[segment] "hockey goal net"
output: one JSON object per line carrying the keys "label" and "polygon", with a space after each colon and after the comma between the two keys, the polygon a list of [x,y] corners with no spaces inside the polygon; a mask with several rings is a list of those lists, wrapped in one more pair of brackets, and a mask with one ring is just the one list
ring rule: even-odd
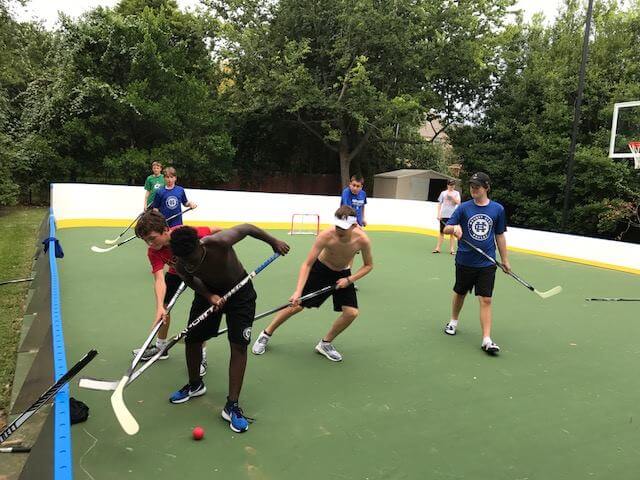
{"label": "hockey goal net", "polygon": [[294,235],[302,235],[306,234],[315,235],[319,233],[319,214],[296,213],[292,214],[291,227],[289,234]]}

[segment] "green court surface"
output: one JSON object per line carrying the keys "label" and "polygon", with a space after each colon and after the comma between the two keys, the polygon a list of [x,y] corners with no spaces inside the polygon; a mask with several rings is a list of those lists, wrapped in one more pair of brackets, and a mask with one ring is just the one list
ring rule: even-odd
{"label": "green court surface", "polygon": [[[175,346],[168,360],[156,364],[125,392],[125,400],[142,427],[136,436],[126,436],[115,420],[107,393],[72,388],[72,393],[92,408],[88,422],[72,427],[75,479],[247,479],[251,480],[312,479],[632,479],[638,478],[640,422],[638,366],[640,362],[640,304],[628,303],[587,303],[585,296],[638,296],[640,276],[521,254],[511,253],[512,268],[541,291],[562,284],[564,293],[544,301],[499,271],[494,300],[494,339],[503,349],[497,358],[481,352],[477,300],[469,297],[456,337],[445,336],[442,329],[449,317],[454,268],[452,256],[430,254],[436,239],[414,234],[372,232],[375,270],[359,283],[360,318],[334,342],[345,360],[337,365],[316,354],[313,348],[335,317],[329,301],[320,310],[306,311],[290,320],[274,335],[265,356],[250,355],[241,402],[247,415],[257,418],[246,434],[235,434],[219,416],[227,390],[228,345],[226,337],[211,340],[208,347],[207,394],[180,405],[170,405],[168,395],[187,382],[182,345]],[[88,250],[119,233],[120,229],[78,228],[58,231],[66,256],[59,261],[63,317],[69,364],[93,347],[101,353],[83,375],[112,379],[122,377],[131,359],[130,351],[146,338],[154,310],[152,280],[143,242],[137,241],[101,255]],[[253,281],[258,294],[258,313],[285,302],[294,289],[298,270],[314,238],[307,236],[289,237],[283,230],[272,233],[292,244],[291,254],[276,261]],[[269,247],[249,237],[236,247],[246,270],[253,269],[271,254]],[[174,311],[172,333],[184,327],[190,295],[181,299]],[[191,429],[198,424],[206,430],[201,442],[191,440]],[[268,320],[255,325],[253,337]]]}

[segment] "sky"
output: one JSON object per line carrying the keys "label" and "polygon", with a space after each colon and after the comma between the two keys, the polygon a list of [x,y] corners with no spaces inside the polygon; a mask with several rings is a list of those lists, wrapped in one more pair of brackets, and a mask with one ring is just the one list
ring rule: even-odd
{"label": "sky", "polygon": [[[118,3],[119,0],[29,0],[25,8],[19,7],[13,7],[17,19],[24,21],[35,19],[42,20],[48,28],[54,28],[58,17],[57,11],[61,11],[73,17],[77,17],[86,11],[98,6],[105,6],[112,7]],[[530,19],[536,12],[542,12],[548,21],[554,20],[558,7],[562,2],[562,0],[518,0],[516,7],[524,11],[525,19]],[[177,0],[178,5],[182,8],[192,8],[200,3],[196,0]]]}

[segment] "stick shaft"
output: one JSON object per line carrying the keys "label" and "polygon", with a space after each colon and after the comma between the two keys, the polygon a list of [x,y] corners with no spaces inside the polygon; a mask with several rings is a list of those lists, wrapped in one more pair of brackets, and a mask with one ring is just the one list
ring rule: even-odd
{"label": "stick shaft", "polygon": [[46,403],[69,381],[91,361],[97,354],[97,350],[91,350],[78,362],[73,366],[56,382],[48,389],[24,412],[20,415],[0,433],[0,443],[4,442],[12,434],[24,423],[41,407]]}
{"label": "stick shaft", "polygon": [[[194,328],[210,315],[217,307],[211,306],[204,312],[190,323],[187,327],[180,332],[167,343],[162,350],[157,353],[150,359],[139,369],[133,373],[129,379],[128,384],[133,382],[137,378],[166,352],[169,350],[184,337]],[[260,266],[250,273],[228,292],[222,297],[225,301],[248,283],[254,277],[281,255],[276,253],[263,262]]]}
{"label": "stick shaft", "polygon": [[30,281],[34,280],[34,277],[29,277],[27,278],[10,280],[0,281],[0,285],[10,284],[19,283]]}

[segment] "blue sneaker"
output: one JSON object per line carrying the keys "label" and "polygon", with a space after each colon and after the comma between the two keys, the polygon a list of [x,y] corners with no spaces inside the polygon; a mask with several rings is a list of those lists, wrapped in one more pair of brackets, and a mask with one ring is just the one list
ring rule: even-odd
{"label": "blue sneaker", "polygon": [[229,403],[222,409],[221,415],[223,419],[229,422],[230,427],[234,432],[241,433],[247,431],[249,427],[249,422],[248,418],[244,416],[242,409],[239,407],[238,403],[234,403],[230,404]]}
{"label": "blue sneaker", "polygon": [[172,394],[169,400],[171,403],[176,404],[187,402],[191,398],[200,396],[206,394],[206,388],[202,380],[197,387],[193,388],[189,383],[177,391]]}

